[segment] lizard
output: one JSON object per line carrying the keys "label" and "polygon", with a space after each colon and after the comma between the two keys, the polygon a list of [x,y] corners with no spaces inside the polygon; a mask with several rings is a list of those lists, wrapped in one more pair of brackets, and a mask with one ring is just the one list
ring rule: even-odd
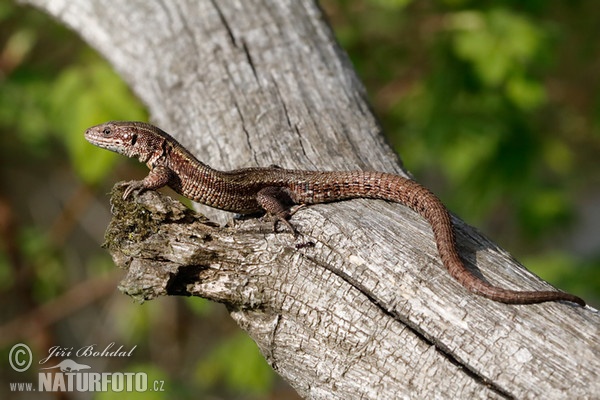
{"label": "lizard", "polygon": [[135,180],[122,183],[125,187],[123,199],[127,199],[132,193],[169,186],[177,193],[191,200],[219,209],[240,214],[264,213],[272,218],[275,231],[279,222],[283,223],[296,235],[296,230],[288,220],[301,207],[312,204],[334,202],[358,198],[380,199],[401,204],[420,214],[431,226],[442,263],[452,277],[471,292],[499,302],[511,304],[530,304],[551,301],[566,301],[585,306],[585,301],[577,296],[559,291],[524,291],[510,290],[495,286],[471,272],[464,264],[457,249],[454,229],[449,212],[435,194],[414,180],[390,173],[371,171],[311,171],[286,169],[275,166],[267,167],[254,167],[225,171],[216,170],[201,162],[171,136],[159,128],[145,122],[111,121],[87,129],[84,136],[91,144],[136,159],[148,166],[151,172],[142,180]]}

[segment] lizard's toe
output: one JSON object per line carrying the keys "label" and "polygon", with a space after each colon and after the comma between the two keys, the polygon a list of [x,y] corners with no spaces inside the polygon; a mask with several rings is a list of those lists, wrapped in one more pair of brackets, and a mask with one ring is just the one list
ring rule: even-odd
{"label": "lizard's toe", "polygon": [[295,228],[289,221],[288,219],[290,214],[286,213],[285,215],[274,215],[272,216],[273,228],[273,232],[277,233],[277,226],[279,222],[283,223],[294,236],[295,237],[297,237],[299,233]]}

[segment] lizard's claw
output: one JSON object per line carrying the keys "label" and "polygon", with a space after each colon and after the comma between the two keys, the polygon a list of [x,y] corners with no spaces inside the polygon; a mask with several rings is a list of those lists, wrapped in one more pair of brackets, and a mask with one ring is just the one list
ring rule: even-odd
{"label": "lizard's claw", "polygon": [[279,222],[285,224],[287,228],[288,228],[295,238],[298,237],[299,233],[295,228],[289,221],[288,218],[292,215],[289,213],[284,213],[286,214],[282,214],[274,215],[272,216],[273,222],[273,230],[276,234],[277,232],[277,226]]}
{"label": "lizard's claw", "polygon": [[123,200],[126,200],[134,191],[143,189],[144,187],[142,181],[129,181],[127,182],[122,182],[118,185],[126,188],[125,189],[125,190],[122,197]]}
{"label": "lizard's claw", "polygon": [[300,204],[294,206],[289,210],[288,217],[289,217],[293,216],[296,212],[303,208],[307,206],[307,204]]}
{"label": "lizard's claw", "polygon": [[294,215],[297,211],[306,206],[306,204],[301,204],[295,206],[290,209],[278,214],[272,215],[273,223],[273,230],[276,234],[277,230],[277,226],[279,222],[282,222],[289,230],[294,236],[296,239],[299,235],[299,233],[295,227],[290,223],[289,218]]}

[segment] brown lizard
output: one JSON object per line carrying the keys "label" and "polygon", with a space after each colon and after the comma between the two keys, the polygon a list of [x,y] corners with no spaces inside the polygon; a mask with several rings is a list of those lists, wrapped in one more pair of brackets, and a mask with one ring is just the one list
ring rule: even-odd
{"label": "brown lizard", "polygon": [[585,301],[574,295],[558,291],[515,291],[496,287],[481,279],[465,267],[457,251],[453,227],[449,213],[441,201],[430,191],[413,180],[389,173],[370,171],[314,171],[292,170],[275,167],[238,169],[230,171],[219,171],[211,168],[198,160],[172,137],[155,126],[140,122],[108,122],[87,129],[84,136],[91,144],[131,157],[136,157],[150,168],[150,172],[143,180],[126,182],[125,199],[133,192],[160,188],[168,185],[178,193],[194,201],[216,208],[241,214],[265,212],[273,218],[275,230],[278,221],[286,224],[292,232],[297,233],[288,220],[297,209],[305,205],[341,201],[356,198],[381,199],[405,205],[423,216],[431,225],[442,262],[452,277],[470,291],[496,301],[514,304],[525,304],[564,300],[585,306]]}

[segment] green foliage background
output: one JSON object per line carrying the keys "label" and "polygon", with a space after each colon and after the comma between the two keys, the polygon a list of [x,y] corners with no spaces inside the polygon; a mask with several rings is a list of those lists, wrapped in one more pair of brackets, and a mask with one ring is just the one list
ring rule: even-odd
{"label": "green foliage background", "polygon": [[[599,10],[593,2],[574,1],[362,0],[325,0],[321,3],[342,46],[346,49],[366,87],[391,144],[398,150],[407,168],[444,200],[451,210],[511,251],[534,272],[561,288],[579,295],[600,306],[599,162],[600,140]],[[69,290],[104,277],[118,276],[108,255],[99,247],[108,218],[106,193],[116,180],[143,174],[134,164],[88,145],[81,136],[86,127],[109,119],[147,119],[146,112],[110,67],[75,36],[40,13],[0,0],[0,232],[3,244],[0,254],[0,295],[6,307],[1,315],[2,353],[18,340],[25,340],[42,353],[51,345],[117,341],[140,344],[134,365],[110,364],[105,370],[145,371],[167,381],[166,397],[183,398],[210,395],[244,399],[294,396],[270,370],[251,341],[237,330],[221,307],[198,299],[165,299],[140,306],[113,292],[93,297],[79,309],[32,325],[28,314],[40,307],[51,309]],[[83,314],[94,314],[93,328],[80,322]]]}

